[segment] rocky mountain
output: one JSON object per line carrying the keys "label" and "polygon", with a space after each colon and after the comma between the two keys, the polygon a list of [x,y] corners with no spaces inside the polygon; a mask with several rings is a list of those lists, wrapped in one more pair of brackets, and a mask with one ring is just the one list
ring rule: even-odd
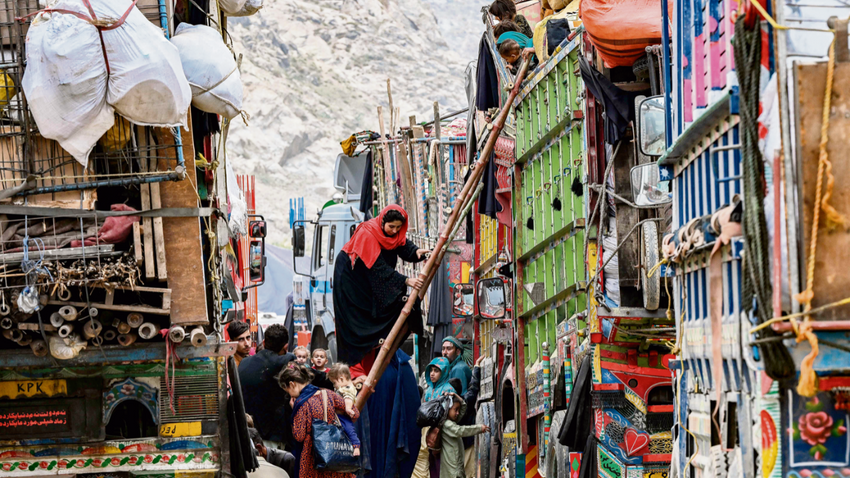
{"label": "rocky mountain", "polygon": [[433,119],[433,102],[438,101],[443,113],[466,107],[463,75],[468,63],[475,58],[483,26],[480,12],[482,0],[266,0],[266,6],[254,16],[228,19],[234,51],[243,55],[241,69],[245,100],[243,105],[250,118],[247,126],[237,119],[231,126],[227,154],[236,172],[253,174],[257,177],[258,209],[270,222],[270,241],[288,248],[288,199],[304,196],[309,219],[333,195],[332,176],[335,158],[341,151],[338,143],[354,132],[366,129],[378,131],[377,106],[382,105],[387,128],[389,119],[386,79],[391,79],[394,106],[400,107],[403,124],[411,114],[420,121]]}

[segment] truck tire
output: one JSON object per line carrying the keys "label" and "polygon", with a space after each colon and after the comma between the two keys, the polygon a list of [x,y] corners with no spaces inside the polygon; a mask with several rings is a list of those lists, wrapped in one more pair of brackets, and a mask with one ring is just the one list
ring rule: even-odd
{"label": "truck tire", "polygon": [[481,425],[486,425],[492,429],[490,431],[482,434],[476,435],[475,440],[475,449],[478,458],[477,463],[477,478],[490,478],[490,468],[491,456],[490,458],[491,443],[493,439],[493,435],[496,431],[495,403],[491,401],[480,403],[478,409],[476,417],[476,424]]}
{"label": "truck tire", "polygon": [[330,333],[327,338],[328,341],[327,348],[329,356],[329,360],[331,364],[336,363],[337,359],[337,343],[335,333]]}
{"label": "truck tire", "polygon": [[659,242],[656,222],[650,221],[641,225],[643,238],[641,245],[642,249],[643,265],[641,272],[643,299],[645,308],[649,310],[657,310],[659,307],[661,283],[661,274],[660,270],[656,272],[649,278],[647,272],[659,262]]}

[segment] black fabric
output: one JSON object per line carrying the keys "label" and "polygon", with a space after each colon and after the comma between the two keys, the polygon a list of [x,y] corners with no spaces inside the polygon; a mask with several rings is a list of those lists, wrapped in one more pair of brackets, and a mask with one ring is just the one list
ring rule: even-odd
{"label": "black fabric", "polygon": [[550,20],[546,23],[547,51],[548,55],[552,55],[557,47],[567,38],[570,33],[570,29],[568,20],[564,18],[565,19],[556,19]]}
{"label": "black fabric", "polygon": [[[465,415],[457,423],[461,425],[471,425],[475,424],[477,411],[476,410],[477,401],[480,389],[481,371],[477,366],[472,369],[472,376],[466,392],[462,397],[467,405]],[[463,437],[464,448],[467,449],[474,445],[475,441],[475,436]]]}
{"label": "black fabric", "polygon": [[496,191],[498,187],[498,183],[496,177],[497,166],[495,162],[495,154],[493,153],[487,163],[482,179],[483,187],[478,200],[479,213],[487,216],[493,219],[497,219],[496,214],[502,211],[502,206],[496,198]]}
{"label": "black fabric", "polygon": [[441,347],[444,338],[451,333],[452,319],[452,290],[449,283],[447,262],[443,259],[432,281],[430,289],[429,303],[430,305],[427,320],[427,325],[434,327],[434,336],[432,342],[431,358],[440,357],[442,353]]}
{"label": "black fabric", "polygon": [[255,419],[255,426],[263,439],[279,442],[288,441],[283,431],[288,430],[289,416],[284,405],[288,403],[288,397],[275,378],[284,366],[295,360],[295,356],[290,353],[279,355],[272,351],[264,349],[252,356],[246,357],[240,364],[238,370],[241,387],[245,401],[245,410]]}
{"label": "black fabric", "polygon": [[592,439],[593,434],[591,428],[593,415],[591,393],[592,386],[591,359],[587,356],[581,363],[579,370],[573,385],[570,401],[566,416],[558,438],[561,444],[573,450],[577,450],[586,444],[589,435]]}
{"label": "black fabric", "polygon": [[487,33],[485,32],[480,42],[479,47],[477,70],[477,90],[475,106],[481,111],[486,111],[492,108],[498,108],[500,105],[500,94],[497,71],[486,38]]}
{"label": "black fabric", "polygon": [[361,185],[361,193],[359,210],[366,214],[366,220],[370,219],[372,215],[373,199],[373,161],[371,147],[366,154],[367,163]]}
{"label": "black fabric", "polygon": [[518,32],[521,33],[529,38],[533,38],[533,31],[528,21],[524,15],[518,14],[514,16],[514,22],[519,28]]}
{"label": "black fabric", "polygon": [[[598,478],[598,468],[597,445],[595,435],[591,434],[587,438],[584,446],[579,471],[578,478]],[[616,476],[620,469],[616,470],[605,470],[609,472],[602,476]]]}
{"label": "black fabric", "polygon": [[293,454],[286,451],[267,447],[267,454],[266,461],[273,465],[285,470],[289,476],[294,478],[296,475],[295,464],[296,460]]}
{"label": "black fabric", "polygon": [[[405,245],[392,250],[382,250],[378,258],[370,270],[361,260],[357,260],[353,268],[350,257],[344,251],[340,251],[336,261],[334,272],[334,282],[336,286],[333,291],[338,355],[338,361],[350,364],[358,364],[365,354],[378,345],[379,341],[386,338],[399,316],[404,305],[407,292],[406,277],[395,270],[399,256],[405,262],[416,263],[422,260],[416,256],[417,246],[409,239]],[[418,299],[408,318],[409,331],[418,334],[423,333],[421,303]]]}
{"label": "black fabric", "polygon": [[227,407],[229,427],[231,462],[231,472],[238,478],[247,478],[247,473],[252,472],[259,467],[259,463],[254,454],[254,448],[249,437],[246,414],[243,399],[239,377],[235,360],[231,355],[228,359],[227,367],[231,388],[231,394],[227,402]]}
{"label": "black fabric", "polygon": [[634,101],[638,93],[624,91],[617,87],[600,72],[590,65],[583,55],[579,55],[579,64],[582,77],[588,89],[594,97],[603,104],[605,115],[605,140],[610,144],[614,144],[622,139],[630,122],[635,118]]}
{"label": "black fabric", "polygon": [[[475,229],[473,215],[474,208],[470,208],[469,212],[465,215],[465,225],[466,229],[465,242],[468,244],[474,244],[475,240]],[[471,174],[472,170],[471,168],[468,168],[467,172],[464,178],[464,184],[467,182]],[[468,129],[473,135],[472,142],[474,145],[476,141],[474,137],[474,127]],[[471,160],[469,164],[475,164]]]}

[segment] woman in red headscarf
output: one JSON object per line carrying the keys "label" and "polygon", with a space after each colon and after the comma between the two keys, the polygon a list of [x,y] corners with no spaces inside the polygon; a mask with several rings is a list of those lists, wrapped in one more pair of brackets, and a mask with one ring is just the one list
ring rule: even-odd
{"label": "woman in red headscarf", "polygon": [[[378,217],[362,223],[357,228],[348,243],[342,248],[335,262],[333,295],[336,329],[338,360],[350,364],[356,364],[390,332],[406,301],[408,286],[418,289],[422,286],[422,281],[415,277],[409,278],[396,271],[398,258],[413,263],[421,261],[429,251],[418,247],[406,237],[408,226],[407,213],[398,205],[390,205],[383,210]],[[422,333],[421,311],[417,305],[408,318],[414,333]]]}

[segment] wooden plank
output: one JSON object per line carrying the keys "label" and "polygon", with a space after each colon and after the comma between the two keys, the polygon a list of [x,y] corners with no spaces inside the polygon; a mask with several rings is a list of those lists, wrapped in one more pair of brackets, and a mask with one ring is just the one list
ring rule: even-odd
{"label": "wooden plank", "polygon": [[415,233],[419,213],[413,186],[412,172],[410,168],[410,163],[407,148],[407,143],[401,142],[398,146],[398,164],[401,171],[401,177],[403,196],[403,203],[407,212],[410,216],[410,222],[411,228]]}
{"label": "wooden plank", "polygon": [[[161,282],[167,281],[167,272],[165,246],[165,239],[163,235],[163,217],[153,217],[153,225],[157,278]],[[151,208],[156,209],[162,208],[161,203],[160,183],[151,183],[150,188]],[[155,169],[154,164],[151,163],[151,169]],[[156,161],[154,158],[149,161]]]}
{"label": "wooden plank", "polygon": [[144,257],[142,249],[141,228],[141,224],[137,222],[133,224],[133,245],[134,255],[137,266],[142,266],[144,263]]}
{"label": "wooden plank", "polygon": [[[827,67],[825,61],[817,64],[796,64],[796,101],[795,108],[799,113],[798,142],[798,167],[802,178],[799,182],[803,222],[798,226],[803,230],[801,264],[805,265],[809,255],[818,165],[820,135]],[[836,62],[835,67],[827,149],[835,182],[830,204],[850,223],[850,184],[846,180],[850,175],[850,164],[845,153],[850,147],[850,88],[850,64]],[[844,269],[850,258],[850,234],[846,228],[838,227],[834,232],[827,232],[824,212],[822,210],[815,262],[814,297],[812,304],[814,308],[846,298],[850,283],[850,277]],[[850,304],[828,310],[812,318],[821,321],[833,321],[847,318],[850,313]],[[801,277],[801,286],[805,287],[806,276]]]}
{"label": "wooden plank", "polygon": [[[155,278],[154,245],[152,219],[148,217],[142,218],[142,225],[144,260],[144,278],[150,280]],[[141,206],[142,210],[151,210],[150,184],[143,184],[140,186],[141,200]],[[141,146],[147,143],[147,136],[146,127],[135,127],[133,130],[137,132],[142,131],[141,138],[136,135]],[[148,172],[148,167],[147,160],[143,157],[139,161],[141,172]]]}
{"label": "wooden plank", "polygon": [[[618,253],[620,287],[638,287],[639,283],[641,259],[640,254],[640,235],[636,234],[626,237],[630,230],[640,219],[638,210],[622,204],[617,206],[617,215],[616,219],[618,244],[622,244]],[[614,163],[613,173],[614,177],[615,193],[623,197],[631,197],[631,189],[630,172],[635,163],[635,159],[633,155],[633,149],[629,143],[625,142],[623,147],[619,148],[617,156],[611,159]],[[607,181],[603,178],[603,184]]]}
{"label": "wooden plank", "polygon": [[[163,231],[168,240],[165,244],[166,259],[170,271],[167,278],[168,286],[171,290],[171,324],[176,325],[208,324],[207,300],[200,222],[198,218],[163,218]],[[183,144],[182,151],[186,166],[186,178],[182,181],[162,183],[161,188],[161,199],[162,207],[198,207],[198,192],[194,189],[198,179],[194,163],[195,153],[190,129],[181,129]],[[173,143],[174,137],[170,130],[158,128],[156,132],[159,145]],[[166,153],[173,159],[173,149]],[[160,164],[161,170],[167,165]]]}

